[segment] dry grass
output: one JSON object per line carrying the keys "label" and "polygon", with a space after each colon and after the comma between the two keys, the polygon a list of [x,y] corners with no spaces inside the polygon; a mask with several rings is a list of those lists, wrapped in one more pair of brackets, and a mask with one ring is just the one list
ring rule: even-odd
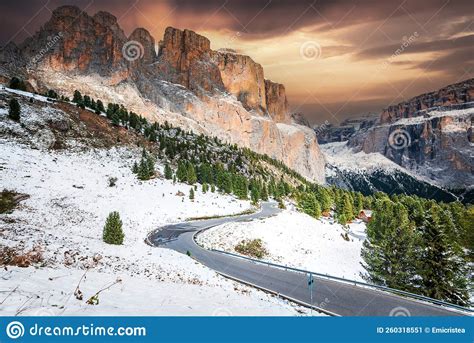
{"label": "dry grass", "polygon": [[0,246],[0,266],[9,266],[28,267],[33,264],[38,264],[44,262],[42,247],[36,246],[29,251],[25,252],[24,250],[14,247]]}
{"label": "dry grass", "polygon": [[263,258],[267,253],[266,249],[264,248],[263,243],[261,239],[255,239],[251,240],[243,240],[235,247],[235,251],[244,255],[257,258]]}
{"label": "dry grass", "polygon": [[24,194],[20,194],[13,191],[11,191],[4,189],[0,194],[0,214],[11,213],[19,203],[23,200],[27,199],[29,196]]}

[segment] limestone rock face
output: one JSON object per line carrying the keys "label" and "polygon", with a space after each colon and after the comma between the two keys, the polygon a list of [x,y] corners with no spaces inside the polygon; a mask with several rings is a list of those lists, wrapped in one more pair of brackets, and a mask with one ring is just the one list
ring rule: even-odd
{"label": "limestone rock face", "polygon": [[356,133],[349,140],[349,145],[358,150],[362,150],[367,153],[378,152],[384,155],[396,163],[410,170],[419,175],[424,176],[442,186],[452,188],[465,188],[474,185],[474,157],[472,153],[472,137],[474,117],[474,107],[471,102],[473,100],[474,78],[449,86],[437,91],[421,95],[403,103],[390,107],[381,114],[379,121],[372,126]]}
{"label": "limestone rock face", "polygon": [[[42,91],[49,88],[57,90],[61,94],[70,96],[75,89],[102,101],[120,103],[132,110],[156,121],[166,121],[185,129],[218,137],[228,142],[266,154],[281,161],[307,178],[319,182],[323,182],[325,161],[319,149],[314,132],[309,128],[291,123],[284,85],[265,80],[263,67],[247,56],[228,51],[213,51],[207,38],[192,31],[168,27],[155,51],[155,40],[146,29],[137,28],[127,38],[114,16],[106,12],[99,12],[93,17],[73,6],[63,6],[53,11],[52,17],[34,36],[22,43],[19,48],[0,49],[0,77],[12,76],[12,58],[25,62],[19,67],[24,76]],[[23,66],[34,59],[34,63],[27,68]]]}
{"label": "limestone rock face", "polygon": [[183,31],[169,26],[165,31],[164,38],[160,43],[158,68],[163,78],[171,82],[180,84],[189,89],[198,93],[204,91],[211,92],[215,89],[219,90],[223,90],[224,88],[219,70],[215,64],[210,62],[211,56],[210,41],[206,38],[188,30]]}
{"label": "limestone rock face", "polygon": [[409,100],[389,107],[383,111],[380,117],[380,123],[390,123],[402,118],[409,118],[418,116],[420,111],[426,110],[434,107],[443,106],[447,106],[474,101],[474,79],[470,79],[459,83],[453,84],[433,92],[428,93],[417,96]]}
{"label": "limestone rock face", "polygon": [[311,125],[307,118],[301,113],[299,112],[295,113],[291,113],[291,115],[290,116],[292,121],[296,124],[308,127],[309,128],[311,128]]}
{"label": "limestone rock face", "polygon": [[26,62],[23,57],[20,50],[14,42],[9,42],[6,46],[0,49],[0,74],[5,79],[1,82],[8,83],[9,79],[14,76],[21,77],[25,78],[26,75],[25,70]]}
{"label": "limestone rock face", "polygon": [[[138,57],[135,61],[142,64],[150,64],[156,61],[155,40],[146,29],[142,28],[137,28],[131,34],[128,39],[131,48],[137,49]],[[132,45],[136,42],[141,43],[137,46]],[[121,52],[128,51],[124,47]]]}
{"label": "limestone rock face", "polygon": [[265,86],[264,73],[262,66],[254,61],[248,56],[226,51],[219,51],[212,54],[219,68],[224,86],[227,91],[236,96],[247,110],[256,110],[260,112],[264,112],[266,108]]}
{"label": "limestone rock face", "polygon": [[52,18],[34,36],[27,39],[21,46],[22,53],[26,60],[36,62],[31,68],[51,68],[55,70],[80,72],[85,73],[96,73],[109,76],[121,74],[125,79],[127,67],[122,54],[122,47],[126,39],[125,35],[118,25],[115,17],[105,12],[100,12],[91,17],[74,6],[63,6],[53,11]]}
{"label": "limestone rock face", "polygon": [[286,93],[284,85],[268,80],[265,80],[265,93],[268,112],[275,122],[289,123],[291,119],[288,113],[288,102],[286,97]]}

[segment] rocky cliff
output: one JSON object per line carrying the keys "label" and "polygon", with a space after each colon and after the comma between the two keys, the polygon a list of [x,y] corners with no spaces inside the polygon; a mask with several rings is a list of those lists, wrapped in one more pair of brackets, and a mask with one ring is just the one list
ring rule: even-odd
{"label": "rocky cliff", "polygon": [[73,6],[64,6],[54,10],[50,20],[33,36],[18,46],[10,45],[0,50],[0,75],[4,81],[13,76],[20,75],[39,91],[52,88],[69,97],[75,89],[106,102],[121,103],[133,110],[153,120],[162,121],[166,120],[177,126],[215,136],[278,159],[308,178],[323,183],[325,161],[319,149],[314,133],[311,129],[294,123],[289,114],[284,86],[265,79],[262,66],[249,57],[229,51],[213,51],[207,38],[192,31],[167,28],[156,50],[155,40],[146,29],[138,28],[127,37],[113,15],[103,11],[91,16]]}
{"label": "rocky cliff", "polygon": [[424,94],[407,101],[384,110],[377,123],[372,126],[356,132],[349,138],[349,144],[355,151],[374,152],[379,152],[398,164],[443,186],[452,189],[462,189],[472,187],[474,183],[473,127],[474,117],[474,104],[472,103],[474,91],[474,78],[444,88],[438,91]]}
{"label": "rocky cliff", "polygon": [[474,101],[474,79],[469,79],[455,84],[449,85],[439,90],[423,94],[415,97],[407,101],[391,106],[390,106],[383,111],[380,117],[381,124],[390,123],[402,118],[409,118],[423,115],[423,111],[437,107],[442,106],[448,107],[452,105],[467,103]]}

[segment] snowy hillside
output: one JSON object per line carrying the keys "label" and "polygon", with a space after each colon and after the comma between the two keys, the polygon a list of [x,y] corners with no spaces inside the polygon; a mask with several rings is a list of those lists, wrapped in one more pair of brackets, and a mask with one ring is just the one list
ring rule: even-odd
{"label": "snowy hillside", "polygon": [[330,220],[322,218],[318,220],[297,211],[292,205],[289,208],[276,216],[262,220],[242,223],[230,223],[210,229],[198,235],[198,243],[206,247],[236,253],[235,248],[242,240],[261,239],[268,254],[264,260],[312,271],[361,281],[360,273],[365,269],[360,265],[361,259],[360,253],[365,236],[365,224],[357,220],[349,226],[349,241],[345,240],[342,235],[346,232],[341,225]]}
{"label": "snowy hillside", "polygon": [[[0,109],[0,169],[2,173],[0,188],[25,195],[15,210],[0,215],[0,253],[4,256],[14,251],[20,255],[35,255],[34,262],[8,266],[0,272],[1,281],[0,315],[84,315],[296,315],[305,311],[282,300],[224,278],[186,256],[167,249],[150,247],[143,241],[147,234],[161,225],[183,221],[190,217],[239,213],[250,208],[249,201],[238,201],[234,197],[208,192],[204,194],[197,188],[194,201],[189,199],[190,186],[159,178],[140,182],[131,171],[132,164],[139,159],[141,148],[125,144],[108,148],[89,147],[71,137],[61,142],[63,149],[52,149],[51,144],[60,138],[50,126],[73,125],[66,112],[43,105],[39,111],[36,102],[47,102],[42,97],[36,97],[33,103],[21,98],[22,112],[21,124],[8,118],[6,109]],[[102,231],[107,215],[112,211],[119,211],[125,236],[124,245],[110,245],[103,242]],[[85,302],[99,291],[99,305],[90,305]],[[163,174],[163,166],[156,164],[158,175]],[[116,177],[116,184],[111,186],[110,178]]]}

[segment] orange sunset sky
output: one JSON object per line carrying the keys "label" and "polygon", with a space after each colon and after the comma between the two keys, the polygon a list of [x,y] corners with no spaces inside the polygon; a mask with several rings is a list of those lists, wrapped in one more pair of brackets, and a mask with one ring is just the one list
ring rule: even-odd
{"label": "orange sunset sky", "polygon": [[231,48],[248,55],[263,65],[266,78],[285,84],[291,109],[303,113],[314,123],[329,121],[337,124],[345,118],[371,112],[378,113],[382,108],[427,91],[473,77],[473,1],[440,0],[424,1],[375,1],[371,0],[357,1],[283,1],[273,0],[251,1],[157,1],[147,0],[115,1],[110,0],[80,1],[41,0],[33,1],[1,1],[2,25],[0,40],[2,45],[13,39],[17,44],[33,33],[49,18],[53,9],[63,4],[74,4],[91,14],[103,9],[115,15],[127,35],[136,27],[145,27],[159,42],[167,26],[191,29],[210,38],[212,49]]}

